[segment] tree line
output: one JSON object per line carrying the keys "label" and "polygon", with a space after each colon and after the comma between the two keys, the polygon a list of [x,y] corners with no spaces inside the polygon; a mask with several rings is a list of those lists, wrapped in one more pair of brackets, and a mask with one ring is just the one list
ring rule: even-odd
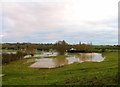
{"label": "tree line", "polygon": [[33,52],[30,53],[32,53],[35,51],[33,50],[44,51],[50,51],[51,49],[54,50],[58,50],[56,51],[61,50],[70,50],[72,48],[76,49],[78,51],[84,52],[88,52],[97,50],[106,49],[117,49],[120,47],[117,45],[112,45],[114,46],[110,45],[92,45],[92,43],[88,44],[82,43],[81,42],[78,44],[71,44],[67,43],[64,39],[63,41],[58,41],[54,43],[50,43],[44,44],[46,43],[42,44],[44,43],[39,44],[29,43],[6,43],[2,44],[2,49],[5,50],[22,50],[25,51],[26,49],[29,54],[31,49]]}

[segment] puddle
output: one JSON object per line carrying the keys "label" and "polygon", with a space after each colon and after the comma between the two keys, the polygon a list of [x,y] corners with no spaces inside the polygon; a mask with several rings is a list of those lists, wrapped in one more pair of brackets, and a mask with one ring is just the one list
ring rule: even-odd
{"label": "puddle", "polygon": [[85,62],[100,62],[104,60],[106,58],[101,55],[103,54],[97,53],[80,53],[80,54],[76,56],[77,55],[68,55],[68,57],[64,58],[44,58],[36,59],[36,62],[29,67],[36,68],[54,68],[66,65],[71,64],[76,62],[80,63]]}

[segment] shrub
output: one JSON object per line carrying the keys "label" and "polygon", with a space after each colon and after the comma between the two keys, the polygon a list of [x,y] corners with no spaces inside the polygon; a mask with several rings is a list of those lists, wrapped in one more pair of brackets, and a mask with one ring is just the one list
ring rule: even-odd
{"label": "shrub", "polygon": [[25,58],[23,57],[27,54],[21,51],[19,51],[15,54],[14,54],[10,53],[12,54],[2,53],[2,64],[6,64],[11,62],[14,61],[19,60],[23,58]]}

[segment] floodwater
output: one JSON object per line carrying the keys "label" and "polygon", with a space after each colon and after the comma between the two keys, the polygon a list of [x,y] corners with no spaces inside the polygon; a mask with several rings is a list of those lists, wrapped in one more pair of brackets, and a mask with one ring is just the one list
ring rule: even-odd
{"label": "floodwater", "polygon": [[56,52],[44,52],[41,54],[37,54],[33,56],[36,57],[44,57],[53,56],[57,56],[59,54]]}
{"label": "floodwater", "polygon": [[[59,54],[56,52],[44,52],[41,54],[35,54],[34,57],[46,57],[53,56],[57,56]],[[28,58],[32,56],[31,55],[28,55],[24,56],[24,58]]]}
{"label": "floodwater", "polygon": [[100,62],[104,60],[105,59],[104,55],[103,57],[101,53],[81,53],[78,55],[68,55],[68,57],[64,58],[42,58],[34,60],[37,61],[29,67],[36,68],[54,68],[66,65],[75,63],[76,62],[80,63],[85,62]]}
{"label": "floodwater", "polygon": [[0,52],[0,54],[4,54],[2,53],[9,54],[16,54],[16,52]]}

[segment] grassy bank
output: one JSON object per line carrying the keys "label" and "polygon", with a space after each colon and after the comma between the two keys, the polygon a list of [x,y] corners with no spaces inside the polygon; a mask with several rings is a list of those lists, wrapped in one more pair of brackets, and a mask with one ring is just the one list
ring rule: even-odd
{"label": "grassy bank", "polygon": [[5,76],[3,78],[3,85],[53,85],[57,84],[62,85],[113,85],[117,84],[117,80],[118,62],[118,53],[116,52],[106,52],[102,54],[106,57],[105,61],[99,63],[95,62],[76,63],[70,65],[66,65],[66,66],[54,69],[36,69],[28,67],[28,66],[32,64],[23,64],[29,59],[24,59],[12,62],[9,64],[3,66],[3,74],[5,74]]}

